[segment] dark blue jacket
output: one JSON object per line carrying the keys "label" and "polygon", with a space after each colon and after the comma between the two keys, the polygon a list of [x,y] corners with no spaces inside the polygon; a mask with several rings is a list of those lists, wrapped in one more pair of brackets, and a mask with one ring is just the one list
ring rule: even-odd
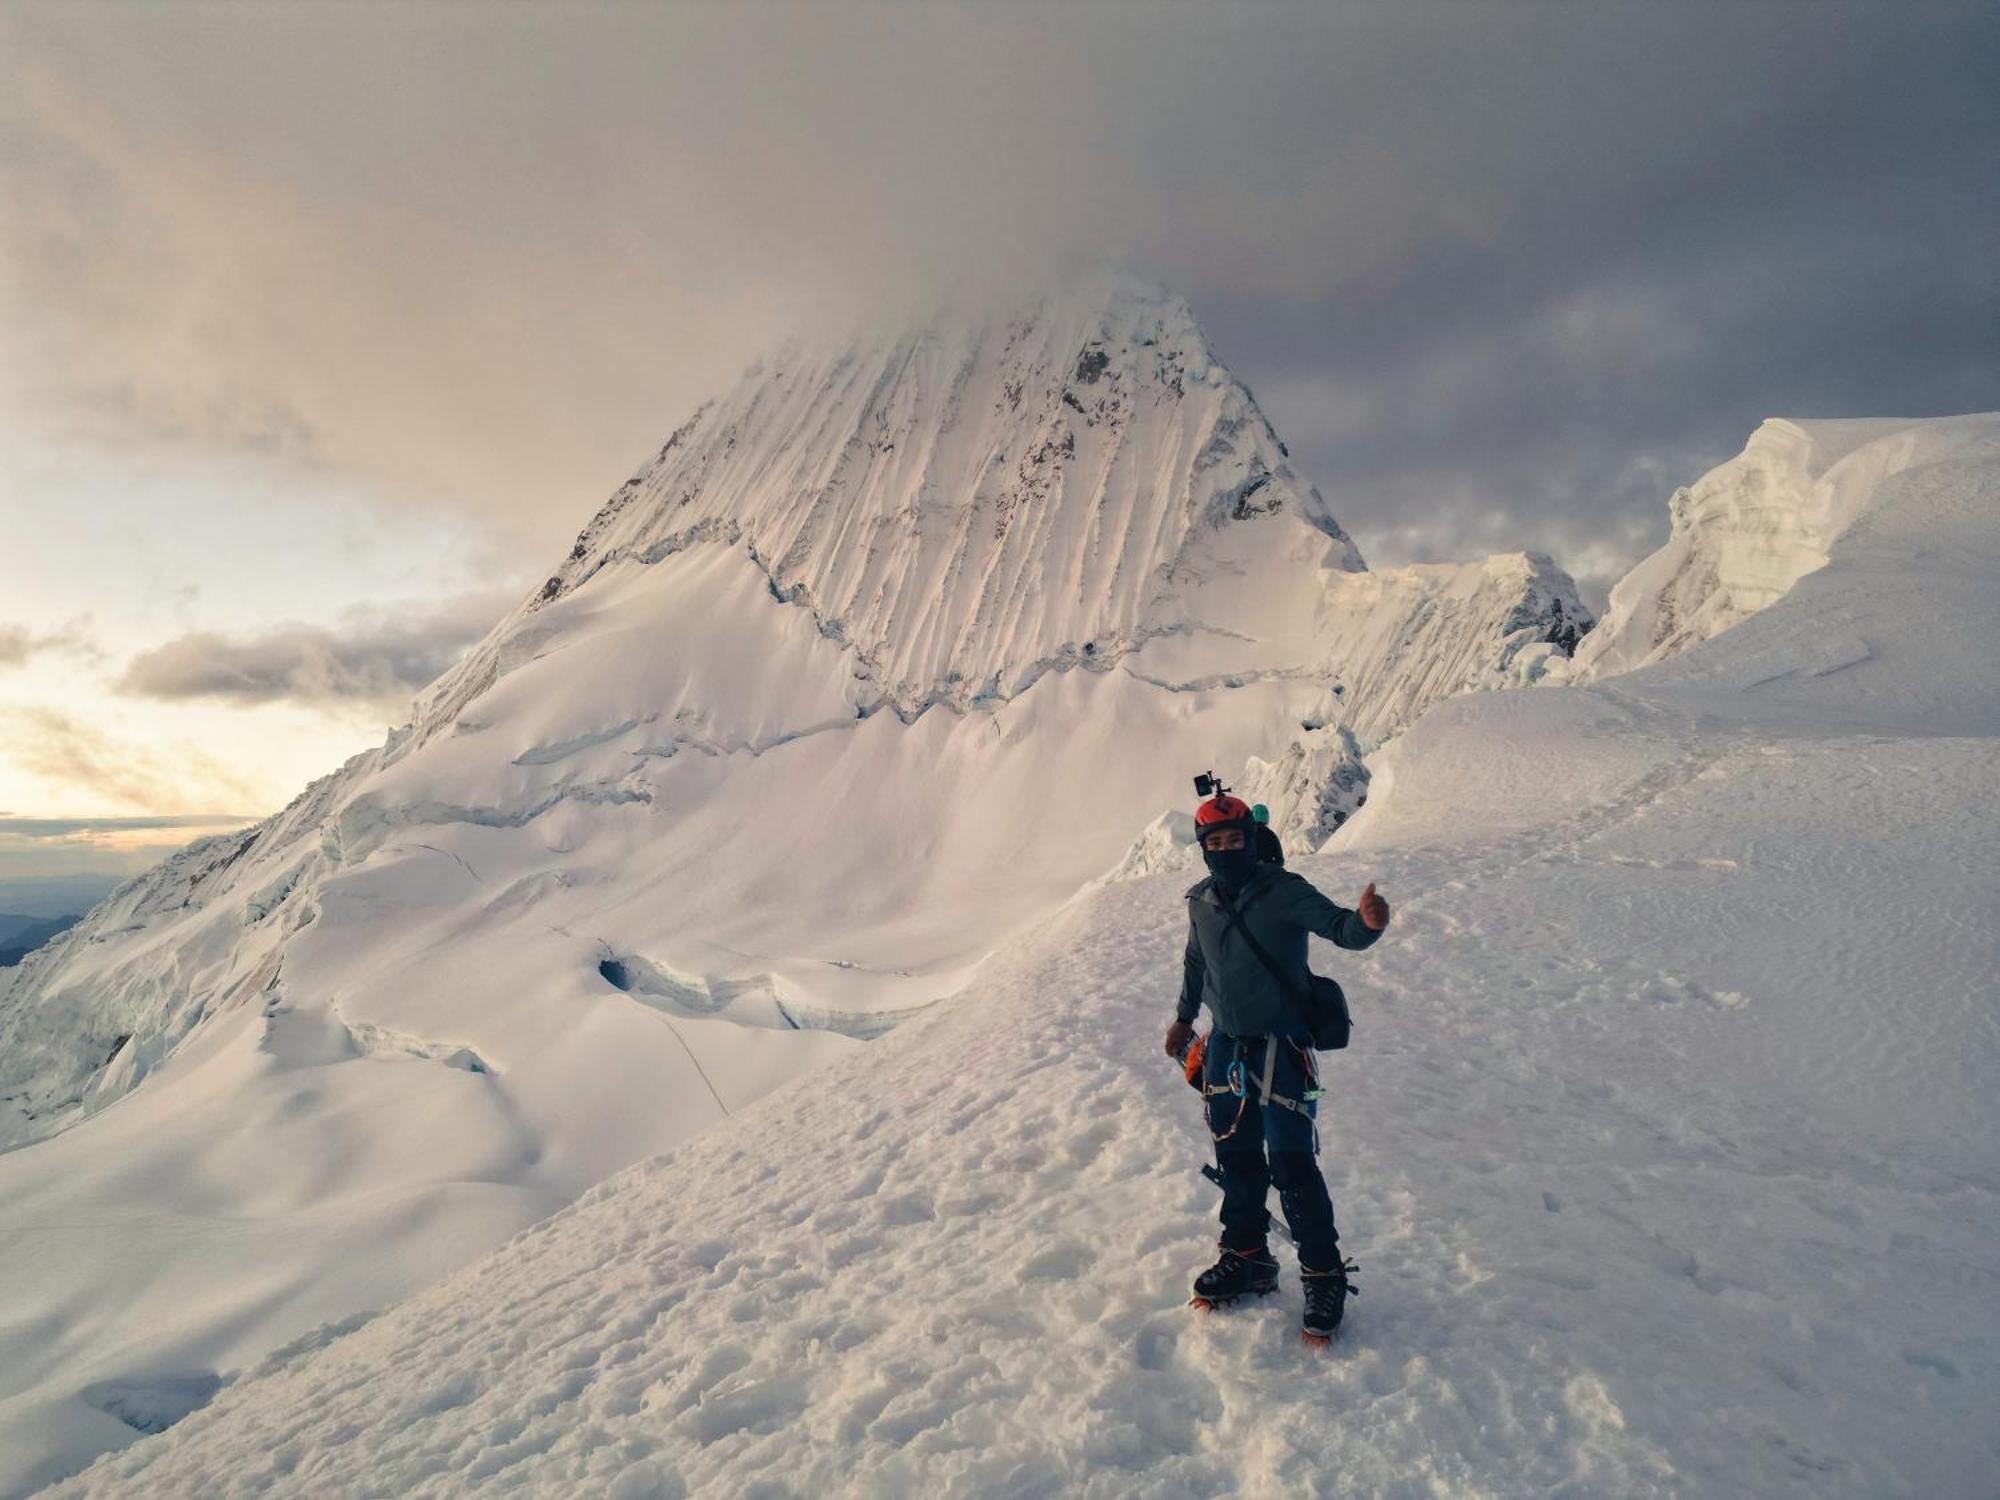
{"label": "dark blue jacket", "polygon": [[[1190,925],[1177,1018],[1192,1025],[1205,1003],[1220,1031],[1236,1037],[1303,1028],[1307,1024],[1301,1002],[1279,982],[1238,932],[1234,932],[1211,875],[1188,890]],[[1286,974],[1293,991],[1304,992],[1308,987],[1307,933],[1315,933],[1348,950],[1369,948],[1381,936],[1354,912],[1331,902],[1300,875],[1278,866],[1259,866],[1233,901],[1242,923]]]}

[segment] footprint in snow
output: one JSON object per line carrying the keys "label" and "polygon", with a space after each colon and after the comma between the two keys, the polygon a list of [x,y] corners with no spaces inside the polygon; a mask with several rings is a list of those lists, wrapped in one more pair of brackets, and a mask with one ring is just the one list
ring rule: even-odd
{"label": "footprint in snow", "polygon": [[876,1220],[883,1226],[899,1226],[920,1223],[934,1219],[936,1215],[928,1195],[921,1193],[909,1193],[883,1197],[876,1200]]}
{"label": "footprint in snow", "polygon": [[1096,1258],[1090,1248],[1078,1242],[1065,1242],[1046,1248],[1028,1260],[1022,1267],[1021,1275],[1023,1280],[1063,1280],[1074,1279],[1090,1268]]}
{"label": "footprint in snow", "polygon": [[1151,1372],[1166,1370],[1171,1364],[1177,1341],[1177,1332],[1162,1323],[1141,1330],[1135,1346],[1135,1358],[1139,1368]]}

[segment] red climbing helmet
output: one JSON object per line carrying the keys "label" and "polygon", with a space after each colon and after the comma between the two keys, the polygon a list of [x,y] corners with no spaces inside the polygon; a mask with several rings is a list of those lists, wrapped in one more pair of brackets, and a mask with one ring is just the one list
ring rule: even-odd
{"label": "red climbing helmet", "polygon": [[1195,816],[1198,836],[1219,827],[1241,825],[1247,829],[1252,821],[1252,811],[1248,804],[1235,796],[1224,793],[1205,801],[1198,808]]}

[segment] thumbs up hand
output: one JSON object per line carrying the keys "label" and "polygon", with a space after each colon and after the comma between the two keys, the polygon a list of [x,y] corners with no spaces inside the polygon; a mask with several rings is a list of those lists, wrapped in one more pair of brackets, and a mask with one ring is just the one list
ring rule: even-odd
{"label": "thumbs up hand", "polygon": [[1361,894],[1357,908],[1361,920],[1369,929],[1379,931],[1386,927],[1389,921],[1390,909],[1386,900],[1377,893],[1374,883],[1370,881]]}

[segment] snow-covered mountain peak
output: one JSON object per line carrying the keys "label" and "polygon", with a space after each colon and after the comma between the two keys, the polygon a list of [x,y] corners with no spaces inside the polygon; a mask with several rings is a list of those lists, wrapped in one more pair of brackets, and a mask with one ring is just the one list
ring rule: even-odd
{"label": "snow-covered mountain peak", "polygon": [[[1267,637],[1308,628],[1313,570],[1360,570],[1362,560],[1320,497],[1293,472],[1286,451],[1247,390],[1220,364],[1184,301],[1131,277],[1096,272],[1003,317],[946,313],[923,325],[833,351],[796,346],[762,361],[678,431],[594,516],[557,572],[438,693],[422,739],[492,676],[505,639],[533,629],[529,617],[614,568],[651,565],[695,545],[740,547],[778,599],[807,611],[821,635],[853,650],[859,708],[888,703],[908,715],[930,704],[1011,698],[1052,665],[1108,666],[1161,633]],[[1288,555],[1311,565],[1281,598],[1230,583]]]}

